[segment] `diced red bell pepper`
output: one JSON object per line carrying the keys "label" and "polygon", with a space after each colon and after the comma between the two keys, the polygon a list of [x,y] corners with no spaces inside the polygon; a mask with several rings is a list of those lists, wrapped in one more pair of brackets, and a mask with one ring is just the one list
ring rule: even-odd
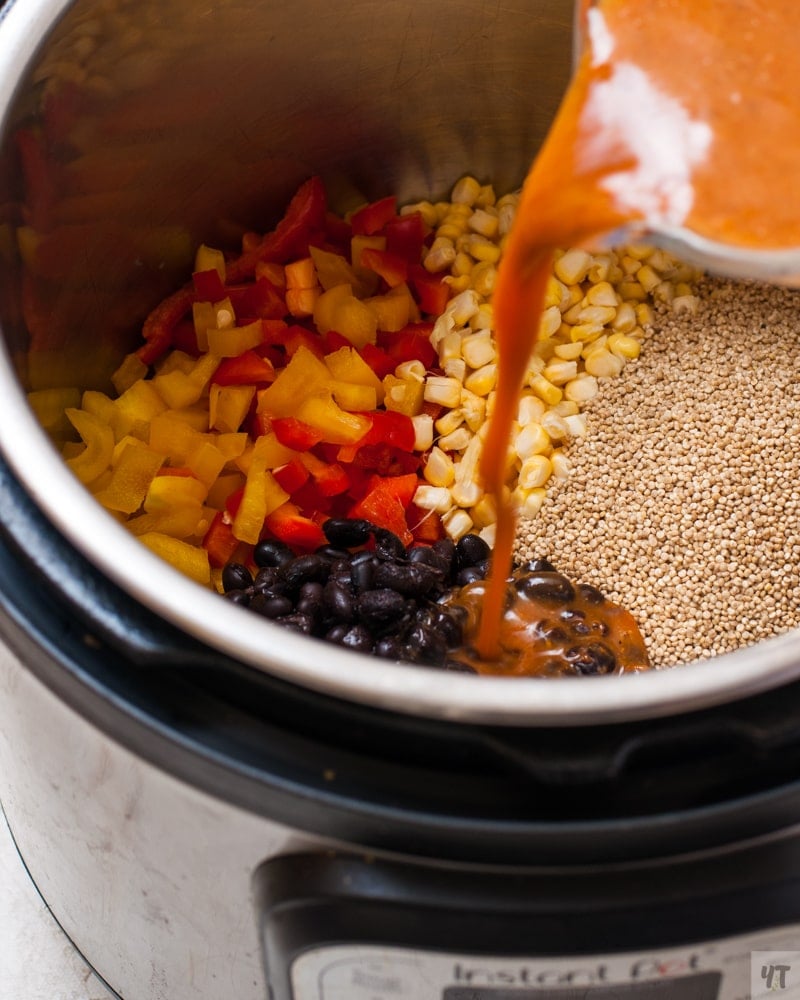
{"label": "diced red bell pepper", "polygon": [[185,318],[197,297],[193,286],[188,284],[165,299],[155,307],[147,317],[143,326],[143,337],[145,342],[136,352],[142,362],[149,365],[163,355],[172,345],[174,332],[179,323]]}
{"label": "diced red bell pepper", "polygon": [[288,494],[293,495],[308,481],[310,474],[305,465],[301,462],[300,458],[294,458],[287,464],[277,469],[273,469],[273,476],[279,484]]}
{"label": "diced red bell pepper", "polygon": [[378,411],[363,415],[371,417],[372,425],[370,429],[353,447],[357,450],[366,445],[377,444],[385,444],[409,452],[413,451],[416,438],[416,433],[412,419],[408,415],[394,411]]}
{"label": "diced red bell pepper", "polygon": [[372,471],[382,476],[399,476],[418,471],[421,463],[421,455],[393,447],[384,443],[363,446],[357,449],[354,455],[348,451],[348,446],[343,446],[339,454],[339,460],[344,463],[350,468],[360,468]]}
{"label": "diced red bell pepper", "polygon": [[230,299],[238,322],[242,324],[247,320],[263,319],[268,320],[281,320],[287,313],[286,303],[281,293],[268,278],[263,276],[251,283],[223,286],[223,297],[227,295]]}
{"label": "diced red bell pepper", "polygon": [[193,321],[189,319],[184,319],[179,322],[174,329],[171,341],[171,348],[176,349],[195,357],[199,357],[202,352],[198,345],[196,332]]}
{"label": "diced red bell pepper", "polygon": [[192,283],[197,295],[197,301],[208,302],[218,302],[227,296],[226,288],[217,270],[213,268],[205,271],[194,272],[192,276]]}
{"label": "diced red bell pepper", "polygon": [[216,513],[202,542],[203,548],[207,551],[211,567],[220,568],[229,562],[240,543],[233,534],[230,521],[226,519],[222,511]]}
{"label": "diced red bell pepper", "polygon": [[350,486],[350,480],[344,468],[338,463],[329,464],[323,461],[310,452],[305,452],[298,457],[312,477],[321,497],[331,497],[347,492]]}
{"label": "diced red bell pepper", "polygon": [[244,493],[244,487],[242,486],[229,495],[225,502],[225,512],[232,522],[241,504]]}
{"label": "diced red bell pepper", "polygon": [[441,315],[445,309],[450,296],[450,290],[448,285],[444,283],[441,276],[437,274],[431,274],[420,265],[413,265],[409,271],[409,283],[421,310],[428,315],[437,316]]}
{"label": "diced red bell pepper", "polygon": [[380,234],[386,237],[386,250],[390,253],[402,256],[409,264],[419,264],[425,240],[428,234],[428,230],[420,212],[412,212],[387,221]]}
{"label": "diced red bell pepper", "polygon": [[364,248],[360,255],[360,265],[378,274],[389,286],[393,288],[407,281],[408,275],[408,262],[406,258],[397,254],[373,248]]}
{"label": "diced red bell pepper", "polygon": [[312,177],[300,186],[291,200],[283,217],[273,231],[265,235],[258,245],[247,250],[237,259],[228,263],[226,270],[226,284],[235,284],[253,276],[257,262],[262,261],[284,263],[307,255],[309,240],[325,229],[327,205],[324,187],[319,177]]}
{"label": "diced red bell pepper", "polygon": [[57,197],[57,183],[55,175],[55,159],[49,155],[46,142],[41,132],[32,128],[19,128],[14,137],[24,179],[27,222],[39,232],[47,232],[52,227],[52,217]]}
{"label": "diced red bell pepper", "polygon": [[437,352],[429,340],[434,324],[429,322],[419,322],[410,324],[394,333],[382,331],[378,332],[378,345],[395,361],[395,365],[409,361],[418,360],[429,370],[438,360]]}
{"label": "diced red bell pepper", "polygon": [[272,429],[280,443],[293,450],[304,452],[322,440],[323,434],[315,428],[294,417],[283,417],[281,418],[272,418],[271,423]]}
{"label": "diced red bell pepper", "polygon": [[364,518],[397,534],[406,545],[412,544],[413,536],[408,527],[405,512],[419,484],[419,478],[414,474],[408,476],[392,477],[374,477],[369,492],[351,508],[350,516],[356,518]]}
{"label": "diced red bell pepper", "polygon": [[332,212],[327,212],[325,226],[325,240],[327,245],[335,248],[337,252],[345,256],[349,255],[353,232],[351,224]]}
{"label": "diced red bell pepper", "polygon": [[[301,326],[294,324],[288,327],[284,335],[283,342],[287,357],[291,358],[301,346],[305,347],[317,357],[322,360],[326,352],[325,342],[319,334],[308,330]],[[347,346],[352,346],[348,341]]]}
{"label": "diced red bell pepper", "polygon": [[283,319],[261,319],[262,333],[262,344],[280,346],[283,344],[288,328],[288,324]]}
{"label": "diced red bell pepper", "polygon": [[[385,351],[373,344],[367,343],[361,348],[359,352],[362,358],[381,380],[394,372],[398,362],[394,359]],[[351,346],[348,341],[348,344],[343,346]]]}
{"label": "diced red bell pepper", "polygon": [[355,211],[350,218],[353,235],[375,235],[391,220],[396,217],[397,200],[396,196],[389,196],[364,206]]}
{"label": "diced red bell pepper", "polygon": [[257,354],[255,350],[249,350],[238,356],[230,358],[224,358],[220,363],[211,379],[212,384],[217,384],[223,386],[260,384],[271,383],[275,378],[276,373],[274,367]]}
{"label": "diced red bell pepper", "polygon": [[407,522],[416,542],[430,544],[443,538],[445,534],[444,527],[440,515],[433,511],[425,510],[416,506],[412,501],[406,512]]}
{"label": "diced red bell pepper", "polygon": [[343,347],[351,348],[353,346],[352,342],[342,335],[332,330],[327,332],[323,336],[323,341],[325,354],[333,353]]}
{"label": "diced red bell pepper", "polygon": [[319,524],[300,513],[300,508],[293,502],[289,501],[285,503],[266,518],[266,526],[269,532],[276,538],[284,542],[294,550],[312,550],[327,544],[327,540]]}

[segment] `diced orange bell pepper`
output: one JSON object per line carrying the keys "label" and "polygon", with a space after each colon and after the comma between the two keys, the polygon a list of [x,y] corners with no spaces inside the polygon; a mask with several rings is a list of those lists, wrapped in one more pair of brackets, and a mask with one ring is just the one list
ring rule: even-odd
{"label": "diced orange bell pepper", "polygon": [[236,538],[249,544],[254,544],[258,541],[267,516],[289,499],[289,494],[279,486],[267,466],[271,444],[266,438],[259,438],[255,443],[242,498],[233,521],[233,533]]}
{"label": "diced orange bell pepper", "polygon": [[163,464],[164,456],[157,453],[140,441],[131,440],[124,446],[110,480],[104,489],[95,494],[96,499],[108,509],[128,514],[134,513],[142,504],[151,482]]}
{"label": "diced orange bell pepper", "polygon": [[71,407],[66,410],[67,417],[77,431],[85,445],[85,449],[78,455],[66,461],[72,471],[84,484],[88,484],[109,468],[114,447],[114,434],[109,424],[86,410]]}
{"label": "diced orange bell pepper", "polygon": [[202,585],[210,586],[211,578],[208,554],[203,548],[158,532],[150,532],[140,535],[139,539],[158,556],[170,563],[181,572]]}

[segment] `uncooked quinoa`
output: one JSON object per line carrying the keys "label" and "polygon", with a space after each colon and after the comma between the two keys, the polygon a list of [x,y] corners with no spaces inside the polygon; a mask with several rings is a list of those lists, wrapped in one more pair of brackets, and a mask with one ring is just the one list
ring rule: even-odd
{"label": "uncooked quinoa", "polygon": [[716,655],[781,633],[800,624],[800,293],[784,289],[707,279],[699,287],[700,304],[696,314],[660,311],[638,360],[630,363],[621,379],[604,379],[601,391],[588,407],[588,434],[570,445],[571,476],[552,485],[539,516],[520,525],[519,555],[523,558],[548,557],[567,575],[592,583],[632,612],[646,640],[654,667],[665,667]]}

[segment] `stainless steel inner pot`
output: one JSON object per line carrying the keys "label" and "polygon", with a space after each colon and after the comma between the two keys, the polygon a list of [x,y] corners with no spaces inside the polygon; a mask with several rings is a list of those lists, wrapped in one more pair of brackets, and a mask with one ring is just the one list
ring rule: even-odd
{"label": "stainless steel inner pot", "polygon": [[[210,7],[191,0],[27,0],[7,5],[0,26],[0,254],[0,316],[4,337],[0,384],[4,404],[0,448],[16,475],[48,518],[92,563],[136,599],[211,646],[293,682],[363,703],[434,717],[506,724],[584,724],[667,714],[737,698],[788,681],[800,672],[800,635],[794,633],[710,661],[645,675],[576,680],[507,680],[455,675],[374,660],[289,633],[204,591],[157,559],[96,505],[63,464],[26,402],[26,390],[72,385],[103,388],[124,352],[136,343],[138,325],[150,307],[185,277],[197,241],[234,245],[244,229],[269,227],[298,183],[314,172],[323,177],[335,207],[394,192],[408,200],[443,196],[460,175],[469,171],[507,191],[520,183],[562,96],[571,64],[572,0],[548,0],[499,6],[489,0],[278,2],[220,0]],[[25,141],[31,130],[48,136],[48,157],[37,157]]]}

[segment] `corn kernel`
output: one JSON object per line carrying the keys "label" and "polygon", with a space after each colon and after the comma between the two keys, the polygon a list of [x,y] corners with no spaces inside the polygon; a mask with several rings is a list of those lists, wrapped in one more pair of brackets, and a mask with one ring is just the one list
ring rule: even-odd
{"label": "corn kernel", "polygon": [[473,369],[477,369],[496,360],[497,356],[496,347],[489,330],[478,333],[472,333],[462,339],[462,354],[464,359]]}
{"label": "corn kernel", "polygon": [[[649,303],[641,303],[635,307],[636,318],[638,325],[642,327],[652,326],[655,321],[655,313],[652,307]],[[627,333],[632,331],[623,331]]]}
{"label": "corn kernel", "polygon": [[470,276],[470,285],[479,296],[490,297],[493,293],[497,277],[497,269],[494,263],[487,261],[481,261],[473,267]]}
{"label": "corn kernel", "polygon": [[442,363],[442,368],[446,376],[457,379],[461,383],[463,383],[467,372],[467,364],[464,359],[460,358],[449,358]]}
{"label": "corn kernel", "polygon": [[518,457],[524,461],[533,455],[545,453],[551,446],[551,439],[540,422],[530,422],[520,429],[513,442],[514,449]]}
{"label": "corn kernel", "polygon": [[450,269],[452,275],[456,277],[460,277],[464,275],[469,275],[472,271],[474,266],[474,262],[471,256],[467,252],[458,252]]}
{"label": "corn kernel", "polygon": [[579,438],[585,435],[587,429],[588,419],[585,413],[574,413],[576,414],[567,415],[562,418],[565,424],[569,438]]}
{"label": "corn kernel", "polygon": [[611,324],[613,329],[618,332],[624,334],[629,333],[637,323],[636,311],[630,302],[619,305],[615,318]]}
{"label": "corn kernel", "polygon": [[492,363],[483,366],[470,374],[466,379],[463,386],[479,396],[486,396],[495,388],[497,379],[497,367],[496,363]]}
{"label": "corn kernel", "polygon": [[585,345],[580,341],[557,344],[554,348],[554,355],[562,360],[571,361],[579,358]]}
{"label": "corn kernel", "polygon": [[520,398],[518,406],[517,421],[522,427],[533,421],[540,421],[545,412],[545,404],[538,397],[528,393],[524,393]]}
{"label": "corn kernel", "polygon": [[597,324],[604,326],[610,323],[615,319],[617,311],[616,306],[589,305],[580,310],[578,317],[579,322],[583,324]]}
{"label": "corn kernel", "polygon": [[437,446],[433,446],[423,469],[423,475],[429,484],[439,487],[448,487],[453,483],[455,476],[455,469],[453,459]]}
{"label": "corn kernel", "polygon": [[634,359],[638,357],[642,346],[638,340],[623,333],[615,333],[608,337],[608,348],[615,354],[627,359]]}
{"label": "corn kernel", "polygon": [[604,348],[593,352],[589,356],[585,361],[585,368],[586,372],[595,377],[615,377],[620,374],[624,366],[624,360],[618,356]]}
{"label": "corn kernel", "polygon": [[473,435],[466,427],[461,426],[447,435],[443,435],[439,440],[439,446],[444,452],[461,451],[466,448],[472,439]]}
{"label": "corn kernel", "polygon": [[439,360],[443,362],[448,360],[462,357],[462,339],[463,335],[460,330],[453,330],[440,341],[438,348]]}
{"label": "corn kernel", "polygon": [[477,208],[468,219],[468,228],[477,234],[493,240],[497,236],[499,227],[499,219],[496,212],[489,212],[482,208]]}
{"label": "corn kernel", "polygon": [[442,487],[419,485],[414,495],[413,502],[419,507],[425,510],[433,510],[440,514],[445,514],[452,508],[453,503],[450,492],[447,488]]}
{"label": "corn kernel", "polygon": [[437,236],[434,240],[423,261],[423,264],[426,270],[431,273],[438,273],[448,269],[452,264],[456,257],[456,250],[452,240],[447,239]]}
{"label": "corn kernel", "polygon": [[482,185],[475,204],[479,207],[490,208],[494,207],[496,202],[496,194],[492,184]]}
{"label": "corn kernel", "polygon": [[408,205],[401,208],[399,214],[404,215],[413,214],[418,211],[427,227],[434,228],[438,221],[438,217],[436,209],[434,205],[428,201],[422,201],[417,203]]}
{"label": "corn kernel", "polygon": [[583,281],[592,262],[591,256],[588,252],[578,249],[570,249],[555,261],[554,270],[557,277],[567,285],[572,285]]}
{"label": "corn kernel", "polygon": [[516,500],[518,515],[523,518],[531,519],[537,516],[541,509],[546,498],[546,490],[540,487],[526,491],[519,490]]}
{"label": "corn kernel", "polygon": [[539,338],[546,339],[551,337],[559,331],[562,320],[561,313],[557,305],[553,305],[546,309],[542,316],[539,329]]}
{"label": "corn kernel", "polygon": [[486,526],[479,531],[479,536],[490,548],[494,548],[496,540],[496,524],[491,524]]}
{"label": "corn kernel", "polygon": [[452,317],[456,327],[464,327],[480,308],[480,302],[477,294],[473,289],[469,289],[458,294],[449,301],[446,308],[446,313]]}
{"label": "corn kernel", "polygon": [[453,501],[461,508],[471,507],[479,501],[483,497],[484,492],[480,485],[474,481],[460,481],[456,480],[451,489],[451,496]]}
{"label": "corn kernel", "polygon": [[562,399],[563,393],[561,389],[550,382],[542,375],[537,375],[530,381],[530,385],[535,394],[541,398],[547,405],[554,405]]}
{"label": "corn kernel", "polygon": [[469,532],[473,525],[472,520],[467,512],[462,509],[455,509],[442,517],[443,525],[446,533],[453,541],[457,541],[462,537]]}
{"label": "corn kernel", "polygon": [[544,486],[552,474],[552,462],[546,455],[536,454],[528,458],[523,462],[519,472],[518,482],[520,487],[528,490]]}
{"label": "corn kernel", "polygon": [[461,385],[458,379],[445,376],[428,376],[426,380],[424,396],[425,401],[442,405],[450,408],[457,407],[460,401]]}
{"label": "corn kernel", "polygon": [[452,294],[456,295],[470,289],[470,275],[463,275],[459,276],[445,275],[442,280],[450,289]]}
{"label": "corn kernel", "polygon": [[456,182],[451,192],[451,201],[454,203],[462,203],[470,206],[474,205],[480,196],[481,192],[481,185],[474,177],[467,175]]}
{"label": "corn kernel", "polygon": [[565,452],[561,449],[556,449],[551,456],[552,474],[555,479],[562,481],[568,478],[572,470],[571,462]]}
{"label": "corn kernel", "polygon": [[596,378],[589,374],[582,374],[565,385],[564,392],[566,398],[575,402],[582,403],[587,402],[596,396],[598,391],[598,386]]}
{"label": "corn kernel", "polygon": [[412,416],[412,422],[414,426],[415,437],[414,446],[414,451],[419,452],[426,452],[433,446],[433,418],[428,414],[422,413]]}
{"label": "corn kernel", "polygon": [[565,418],[551,409],[544,414],[541,421],[541,426],[551,441],[558,441],[563,440],[569,436]]}
{"label": "corn kernel", "polygon": [[476,434],[486,417],[486,400],[464,389],[461,395],[461,409],[464,415],[465,422],[472,432]]}
{"label": "corn kernel", "polygon": [[495,502],[493,497],[489,494],[485,494],[470,508],[470,515],[475,526],[480,529],[496,522],[497,518]]}
{"label": "corn kernel", "polygon": [[556,360],[547,365],[543,373],[544,377],[555,386],[560,386],[575,378],[577,374],[577,362],[572,360]]}
{"label": "corn kernel", "polygon": [[501,254],[501,248],[495,243],[485,237],[478,234],[474,234],[469,239],[469,252],[473,258],[479,261],[489,262],[495,264],[499,261]]}
{"label": "corn kernel", "polygon": [[462,408],[459,407],[447,410],[436,420],[434,424],[436,431],[439,435],[446,435],[451,433],[463,424],[464,420],[464,414]]}
{"label": "corn kernel", "polygon": [[673,299],[671,304],[673,312],[680,313],[696,314],[699,307],[699,298],[694,295],[676,295]]}

